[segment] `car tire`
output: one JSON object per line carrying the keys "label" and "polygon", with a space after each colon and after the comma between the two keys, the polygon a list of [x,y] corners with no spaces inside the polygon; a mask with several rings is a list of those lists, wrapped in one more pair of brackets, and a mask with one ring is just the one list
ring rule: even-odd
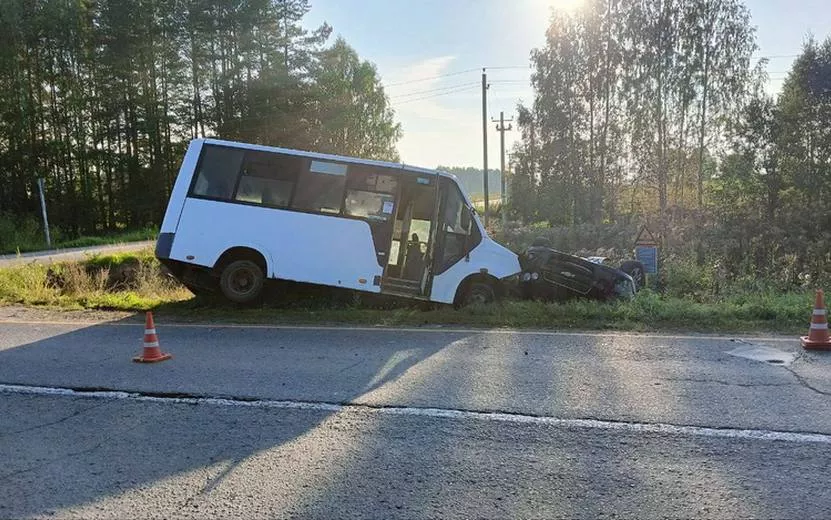
{"label": "car tire", "polygon": [[472,282],[467,287],[462,297],[461,306],[464,307],[475,304],[488,304],[493,303],[496,299],[496,294],[493,287],[490,284],[482,282]]}
{"label": "car tire", "polygon": [[220,279],[220,289],[225,298],[234,303],[241,304],[251,304],[255,302],[261,297],[265,281],[265,277],[262,268],[256,263],[250,260],[237,260],[229,264],[223,269]]}
{"label": "car tire", "polygon": [[641,262],[632,260],[621,262],[620,270],[631,276],[635,284],[635,290],[638,291],[644,287],[646,282],[644,266]]}

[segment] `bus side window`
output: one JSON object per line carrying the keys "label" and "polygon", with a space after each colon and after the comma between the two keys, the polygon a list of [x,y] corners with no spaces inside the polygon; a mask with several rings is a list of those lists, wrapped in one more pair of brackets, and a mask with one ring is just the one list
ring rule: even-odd
{"label": "bus side window", "polygon": [[292,205],[292,209],[330,214],[340,214],[344,194],[347,166],[343,164],[326,161],[312,160],[308,170],[300,175],[297,188]]}
{"label": "bus side window", "polygon": [[397,190],[397,180],[394,176],[382,173],[379,168],[373,168],[360,165],[350,166],[347,177],[344,215],[362,218],[380,222],[387,222],[391,220],[394,214],[396,199],[395,194]]}
{"label": "bus side window", "polygon": [[195,180],[191,191],[192,195],[222,200],[231,200],[237,176],[240,170],[244,152],[238,149],[210,145],[206,145],[203,150]]}
{"label": "bus side window", "polygon": [[236,200],[275,207],[287,207],[303,161],[299,158],[271,153],[255,151],[247,151],[242,173],[236,195]]}

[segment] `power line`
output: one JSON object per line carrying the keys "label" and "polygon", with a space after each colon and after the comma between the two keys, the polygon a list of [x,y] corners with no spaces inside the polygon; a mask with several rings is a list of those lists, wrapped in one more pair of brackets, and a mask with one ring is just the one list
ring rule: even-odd
{"label": "power line", "polygon": [[[405,85],[437,79],[459,75],[479,71],[479,68],[473,68],[454,72],[425,77],[417,78],[410,80],[392,83],[384,83],[384,87],[391,87]],[[486,69],[497,70],[526,69],[532,68],[529,64],[528,66],[510,66],[486,67]]]}
{"label": "power line", "polygon": [[420,78],[399,82],[394,83],[384,84],[385,87],[391,87],[421,82],[447,77],[459,75],[477,71],[480,69],[474,68],[455,72]]}
{"label": "power line", "polygon": [[485,67],[486,69],[491,70],[508,70],[523,69],[523,70],[532,68],[530,64],[527,66],[509,66],[489,67]]}
{"label": "power line", "polygon": [[449,91],[415,98],[407,99],[400,101],[391,100],[392,103],[399,105],[444,96],[473,90],[477,88],[477,85],[473,85]]}
{"label": "power line", "polygon": [[787,55],[778,55],[756,56],[752,56],[751,59],[768,59],[789,58],[795,58],[799,56],[799,54],[791,54]]}
{"label": "power line", "polygon": [[[391,83],[382,83],[386,88],[405,85],[460,75],[469,73],[479,71],[479,68],[472,68],[459,71],[424,77],[403,81]],[[494,70],[527,70],[533,68],[530,64],[526,66],[504,66],[484,67],[485,69]],[[784,54],[782,55],[768,55],[752,56],[751,59],[767,59],[790,58],[794,58],[799,56],[799,54]]]}
{"label": "power line", "polygon": [[415,91],[407,93],[391,96],[391,99],[397,99],[424,94],[454,89],[456,88],[474,85],[478,85],[478,82],[467,82],[469,83],[458,84],[450,86],[418,91]]}

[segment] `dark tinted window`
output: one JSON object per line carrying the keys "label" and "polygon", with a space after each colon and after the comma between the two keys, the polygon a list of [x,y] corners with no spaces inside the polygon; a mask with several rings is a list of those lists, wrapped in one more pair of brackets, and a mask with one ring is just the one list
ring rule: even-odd
{"label": "dark tinted window", "polygon": [[347,170],[347,165],[330,161],[312,160],[309,164],[309,168],[300,176],[292,205],[293,209],[333,214],[339,214],[343,200]]}
{"label": "dark tinted window", "polygon": [[244,151],[236,148],[207,145],[203,148],[191,193],[194,195],[218,199],[231,199],[243,159]]}
{"label": "dark tinted window", "polygon": [[303,158],[272,153],[247,150],[240,180],[235,199],[241,201],[277,207],[288,207],[298,177],[307,161]]}

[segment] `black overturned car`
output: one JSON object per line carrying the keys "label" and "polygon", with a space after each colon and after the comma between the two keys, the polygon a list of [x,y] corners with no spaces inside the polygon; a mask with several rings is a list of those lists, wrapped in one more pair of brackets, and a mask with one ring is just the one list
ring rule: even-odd
{"label": "black overturned car", "polygon": [[545,239],[538,239],[518,257],[522,270],[519,276],[519,290],[523,298],[559,301],[582,297],[596,300],[607,301],[617,299],[631,299],[643,284],[643,266],[640,262],[632,261],[623,262],[620,269],[604,264],[605,259],[601,257],[584,258],[553,249]]}

